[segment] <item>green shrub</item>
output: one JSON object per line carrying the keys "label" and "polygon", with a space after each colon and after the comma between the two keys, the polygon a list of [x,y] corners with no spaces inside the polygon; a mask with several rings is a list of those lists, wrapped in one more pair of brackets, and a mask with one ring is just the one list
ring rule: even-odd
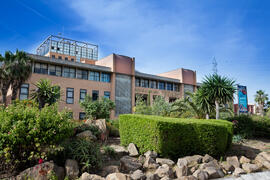
{"label": "green shrub", "polygon": [[59,113],[57,105],[46,106],[41,110],[39,110],[38,105],[30,101],[16,101],[5,109],[0,110],[0,156],[5,158],[6,163],[11,162],[14,166],[14,168],[18,168],[22,167],[26,164],[36,163],[39,158],[46,159],[48,155],[45,150],[57,144],[73,134],[73,127],[71,123],[67,113],[64,111]]}
{"label": "green shrub", "polygon": [[83,108],[86,114],[86,118],[97,119],[106,119],[110,117],[110,113],[115,107],[115,103],[109,99],[107,98],[101,97],[103,98],[94,101],[91,99],[93,98],[88,95],[87,94],[84,100],[85,101],[80,102],[81,107]]}
{"label": "green shrub", "polygon": [[253,137],[264,138],[270,138],[270,119],[267,117],[256,116],[252,116],[253,122]]}
{"label": "green shrub", "polygon": [[112,137],[118,137],[120,136],[119,131],[119,120],[117,119],[115,120],[110,120],[106,122],[107,127],[109,132],[109,136]]}
{"label": "green shrub", "polygon": [[230,122],[222,120],[210,120],[188,119],[167,118],[158,116],[136,115],[120,115],[120,130],[121,144],[126,146],[130,143],[135,143],[139,149],[140,153],[144,153],[148,150],[153,150],[165,157],[170,156],[168,157],[176,158],[187,155],[198,154],[205,154],[207,153],[214,156],[219,156],[225,153],[231,144],[233,132],[233,126]]}
{"label": "green shrub", "polygon": [[252,119],[251,116],[245,115],[239,115],[241,116],[230,117],[226,119],[234,124],[234,134],[240,134],[243,138],[247,138],[252,136],[253,134],[253,126],[254,124]]}
{"label": "green shrub", "polygon": [[64,158],[66,159],[70,158],[71,159],[75,159],[78,163],[80,167],[81,171],[82,172],[86,172],[84,171],[91,172],[101,167],[101,160],[100,147],[95,143],[94,142],[83,139],[73,139],[63,144],[65,150],[64,151]]}
{"label": "green shrub", "polygon": [[100,137],[101,132],[100,131],[98,127],[93,125],[88,125],[84,123],[75,128],[76,134],[80,133],[84,131],[89,130],[93,133],[92,134],[96,136],[96,137]]}
{"label": "green shrub", "polygon": [[109,156],[114,158],[115,156],[116,158],[116,153],[114,149],[112,147],[108,146],[104,146],[103,149],[105,154]]}

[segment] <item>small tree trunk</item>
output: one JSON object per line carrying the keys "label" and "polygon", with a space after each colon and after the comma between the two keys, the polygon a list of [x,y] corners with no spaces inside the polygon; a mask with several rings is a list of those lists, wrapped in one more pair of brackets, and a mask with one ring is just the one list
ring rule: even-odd
{"label": "small tree trunk", "polygon": [[18,89],[17,87],[15,90],[15,87],[12,91],[12,95],[11,100],[16,100],[17,99]]}
{"label": "small tree trunk", "polygon": [[260,114],[263,118],[264,114],[264,113],[263,106],[264,108],[263,104],[260,104]]}
{"label": "small tree trunk", "polygon": [[215,101],[216,109],[216,119],[219,119],[219,105],[218,101]]}
{"label": "small tree trunk", "polygon": [[1,92],[2,90],[2,100],[4,104],[5,108],[7,105],[7,91],[9,91],[5,88],[2,88]]}
{"label": "small tree trunk", "polygon": [[209,114],[207,112],[206,117],[206,119],[209,119]]}

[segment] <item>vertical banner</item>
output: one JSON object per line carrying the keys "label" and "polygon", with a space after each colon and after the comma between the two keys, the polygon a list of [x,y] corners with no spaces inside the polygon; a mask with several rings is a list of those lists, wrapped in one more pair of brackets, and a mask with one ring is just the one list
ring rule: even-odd
{"label": "vertical banner", "polygon": [[239,113],[248,113],[248,105],[247,94],[247,90],[246,86],[237,85],[239,86],[237,86],[238,92],[238,105]]}

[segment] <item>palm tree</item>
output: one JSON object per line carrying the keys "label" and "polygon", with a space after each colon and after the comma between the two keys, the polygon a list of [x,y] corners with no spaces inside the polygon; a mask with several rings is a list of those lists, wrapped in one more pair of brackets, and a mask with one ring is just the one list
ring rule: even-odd
{"label": "palm tree", "polygon": [[209,97],[203,89],[199,88],[196,92],[195,95],[197,104],[201,110],[205,115],[205,118],[208,119],[209,119],[209,115],[210,115],[212,111],[213,113],[214,105],[210,100]]}
{"label": "palm tree", "polygon": [[12,68],[12,64],[13,58],[14,58],[12,53],[8,51],[6,51],[4,57],[0,55],[0,83],[2,98],[2,103],[3,101],[5,108],[7,105],[7,93],[11,83]]}
{"label": "palm tree", "polygon": [[213,103],[215,104],[216,112],[216,119],[219,119],[220,105],[222,104],[226,104],[233,101],[233,97],[236,90],[235,85],[235,81],[228,78],[224,76],[221,76],[217,74],[213,74],[213,75],[208,76],[207,75],[203,81],[201,88],[203,92],[203,96],[206,96],[209,102],[209,103]]}
{"label": "palm tree", "polygon": [[25,52],[17,50],[15,55],[12,56],[14,56],[12,64],[12,76],[11,80],[12,98],[10,99],[14,100],[17,98],[17,94],[19,89],[24,82],[30,77],[32,70],[32,58],[29,57]]}
{"label": "palm tree", "polygon": [[260,115],[263,116],[264,114],[264,110],[263,112],[265,104],[265,103],[268,99],[268,94],[267,94],[262,90],[258,90],[256,93],[255,98],[255,102],[257,102],[259,106]]}

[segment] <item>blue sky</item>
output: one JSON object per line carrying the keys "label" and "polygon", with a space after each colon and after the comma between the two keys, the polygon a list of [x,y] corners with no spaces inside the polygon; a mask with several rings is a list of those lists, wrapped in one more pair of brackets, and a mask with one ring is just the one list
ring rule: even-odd
{"label": "blue sky", "polygon": [[214,0],[206,0],[202,1],[192,0],[84,0],[10,0],[1,2],[0,11],[0,54],[7,50],[15,51],[17,48],[34,54],[36,48],[48,35],[60,33],[66,37],[89,42],[99,45],[99,58],[115,53],[130,56],[136,58],[136,69],[143,72],[157,74],[181,67],[197,71],[197,78],[200,82],[205,75],[212,73],[212,62],[214,56],[218,64],[218,73],[234,79],[237,83],[248,86],[249,103],[253,103],[256,90],[262,89],[270,94],[270,20],[270,2],[266,0],[256,1],[252,0]]}

